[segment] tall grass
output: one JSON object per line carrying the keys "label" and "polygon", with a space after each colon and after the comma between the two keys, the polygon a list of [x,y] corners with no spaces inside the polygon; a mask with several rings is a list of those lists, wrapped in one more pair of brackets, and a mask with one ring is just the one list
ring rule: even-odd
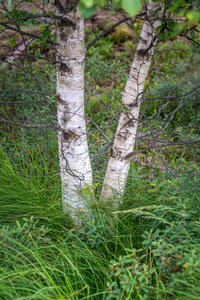
{"label": "tall grass", "polygon": [[[7,299],[136,299],[199,299],[200,291],[200,235],[198,186],[199,182],[198,171],[195,165],[189,165],[183,161],[175,178],[159,169],[152,180],[146,174],[145,166],[139,173],[132,167],[123,201],[116,212],[108,202],[105,207],[98,205],[98,198],[93,198],[89,217],[80,215],[83,225],[79,228],[73,228],[68,217],[62,213],[59,175],[57,171],[57,161],[51,164],[50,169],[39,167],[28,171],[27,163],[33,166],[40,166],[40,154],[30,148],[25,153],[24,159],[20,159],[19,153],[15,150],[15,157],[8,156],[5,151],[1,151],[0,186],[0,221],[1,225],[0,244],[0,299]],[[136,270],[131,273],[132,268]]]}

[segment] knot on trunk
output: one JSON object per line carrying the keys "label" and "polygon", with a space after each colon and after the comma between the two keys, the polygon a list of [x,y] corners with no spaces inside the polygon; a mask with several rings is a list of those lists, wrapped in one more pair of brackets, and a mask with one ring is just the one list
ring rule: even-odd
{"label": "knot on trunk", "polygon": [[64,129],[62,133],[63,137],[63,142],[70,142],[72,140],[77,138],[77,134],[71,130],[67,130],[65,131]]}
{"label": "knot on trunk", "polygon": [[145,49],[143,49],[137,50],[137,55],[141,58],[142,57],[144,59],[149,60],[149,59],[151,56],[149,49],[149,47]]}
{"label": "knot on trunk", "polygon": [[62,76],[65,76],[65,74],[70,72],[70,68],[64,63],[61,63],[58,69],[59,69],[60,72]]}

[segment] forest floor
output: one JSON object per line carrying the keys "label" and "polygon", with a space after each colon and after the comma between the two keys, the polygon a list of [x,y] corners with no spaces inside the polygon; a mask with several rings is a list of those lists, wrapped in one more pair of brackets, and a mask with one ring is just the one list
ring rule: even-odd
{"label": "forest floor", "polygon": [[[111,199],[103,204],[100,199],[100,192],[112,141],[116,128],[121,107],[121,99],[137,44],[141,25],[139,21],[134,27],[129,23],[123,23],[93,45],[86,53],[85,70],[85,108],[89,147],[94,173],[94,181],[93,192],[82,196],[88,198],[89,216],[82,214],[78,217],[82,226],[76,228],[69,216],[63,213],[62,208],[56,126],[56,121],[44,99],[44,94],[56,115],[56,79],[54,42],[55,40],[55,25],[51,24],[52,34],[35,39],[23,50],[21,37],[6,29],[0,49],[3,60],[0,84],[0,115],[7,123],[1,122],[0,141],[0,291],[0,299],[5,300],[48,300],[65,299],[82,300],[137,299],[195,300],[200,298],[200,175],[199,171],[200,155],[198,146],[200,121],[199,102],[199,87],[200,51],[179,38],[175,38],[158,44],[146,85],[144,97],[142,102],[136,144],[124,196],[119,197],[118,212],[113,205],[117,199]],[[98,11],[96,15],[85,21],[85,40],[87,46],[104,31],[124,17],[122,13]],[[29,24],[25,23],[21,28],[26,32],[37,34],[45,30],[45,23],[34,22]],[[6,66],[7,53],[12,56],[17,49],[21,52]],[[36,125],[41,124],[50,126],[48,128],[28,127],[29,124]]]}

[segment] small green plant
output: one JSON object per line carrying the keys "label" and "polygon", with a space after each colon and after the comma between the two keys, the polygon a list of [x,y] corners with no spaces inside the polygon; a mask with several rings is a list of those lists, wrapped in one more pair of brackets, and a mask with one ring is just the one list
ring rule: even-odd
{"label": "small green plant", "polygon": [[23,218],[24,223],[20,224],[20,222],[16,220],[16,225],[14,228],[9,226],[0,226],[0,265],[3,267],[16,267],[17,264],[21,265],[30,259],[32,251],[36,250],[37,248],[47,244],[52,240],[47,236],[49,229],[42,226],[38,224],[39,220],[34,221],[34,217],[29,218],[31,219]]}
{"label": "small green plant", "polygon": [[115,245],[115,240],[114,236],[115,230],[110,224],[108,218],[106,218],[104,214],[99,212],[100,213],[93,214],[96,212],[91,213],[91,217],[85,216],[84,215],[80,216],[80,220],[82,221],[82,225],[80,229],[78,231],[73,229],[69,231],[65,239],[66,242],[71,241],[72,243],[77,242],[81,245],[85,244],[86,245],[90,248],[95,250],[102,254],[105,250],[108,254],[110,252],[108,248],[113,248]]}
{"label": "small green plant", "polygon": [[200,271],[200,260],[199,241],[200,227],[190,222],[184,220],[176,222],[173,227],[167,226],[163,230],[158,229],[155,231],[146,232],[143,236],[144,239],[143,244],[146,250],[151,252],[153,264],[155,264],[156,270],[161,282],[168,291],[177,295],[185,292],[186,294],[190,295],[192,300],[199,290]]}
{"label": "small green plant", "polygon": [[113,260],[110,261],[110,266],[111,270],[110,277],[110,281],[108,284],[109,295],[107,296],[106,300],[113,299],[149,299],[147,298],[149,291],[153,288],[151,285],[151,281],[152,275],[155,271],[155,269],[144,263],[145,255],[140,254],[141,250],[132,249],[134,250],[126,250],[131,253],[124,256],[120,256],[117,261]]}

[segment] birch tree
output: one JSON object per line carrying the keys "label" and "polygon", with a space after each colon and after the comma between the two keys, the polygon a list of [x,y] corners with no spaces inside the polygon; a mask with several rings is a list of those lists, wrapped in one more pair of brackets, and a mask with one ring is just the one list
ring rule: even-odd
{"label": "birch tree", "polygon": [[78,210],[85,208],[84,201],[80,194],[85,185],[92,185],[92,172],[89,155],[86,131],[86,127],[84,113],[84,63],[85,57],[84,34],[84,23],[77,6],[77,1],[69,0],[62,1],[56,0],[57,14],[67,19],[57,22],[57,60],[61,62],[57,64],[57,100],[58,122],[59,126],[58,135],[58,140],[62,189],[62,195],[63,207],[65,211],[69,211],[76,214]]}
{"label": "birch tree", "polygon": [[[88,148],[84,109],[84,66],[85,56],[84,33],[84,23],[78,8],[79,3],[85,3],[90,12],[94,13],[94,9],[107,4],[107,0],[79,0],[55,0],[56,13],[52,12],[47,13],[43,7],[43,13],[29,13],[24,14],[23,9],[17,11],[16,7],[10,9],[2,2],[5,20],[0,22],[4,30],[12,31],[21,35],[26,55],[29,59],[28,47],[34,39],[45,40],[38,38],[42,37],[46,38],[50,33],[50,25],[56,23],[57,40],[55,44],[56,52],[57,86],[57,116],[46,96],[45,92],[32,71],[30,58],[28,61],[30,76],[36,83],[44,99],[44,103],[48,105],[52,114],[58,122],[58,141],[62,187],[63,209],[75,218],[78,211],[87,211],[87,206],[82,195],[82,189],[92,185],[92,172]],[[122,98],[123,106],[123,111],[121,112],[108,163],[101,196],[105,199],[124,192],[137,132],[138,120],[141,102],[146,80],[157,42],[158,28],[163,18],[165,27],[162,33],[166,38],[171,37],[183,28],[184,22],[181,26],[173,20],[164,18],[164,1],[155,1],[149,0],[145,13],[141,14],[144,21],[136,52]],[[182,34],[195,44],[195,31],[199,23],[198,1],[190,1],[191,3],[181,0],[179,4],[187,8],[185,15],[188,21],[188,28]],[[48,17],[46,28],[43,27],[39,33],[35,34],[25,31],[20,27],[24,22],[32,19],[45,21]],[[111,2],[119,8],[120,4],[124,10],[132,14],[137,12],[141,5],[140,0],[120,0]],[[47,128],[47,124],[30,124],[26,121],[20,122],[7,120],[0,116],[0,121],[22,127]],[[177,13],[178,8],[174,1],[166,3],[172,13]],[[108,28],[91,42],[90,47],[98,40],[108,33]],[[4,63],[12,66],[12,58],[5,61]],[[119,21],[118,25],[131,18],[127,17]],[[20,56],[24,50],[20,49],[15,56]],[[191,38],[187,34],[191,30]],[[10,41],[13,46],[13,36]],[[45,43],[51,42],[49,38]],[[116,23],[111,29],[115,28]]]}
{"label": "birch tree", "polygon": [[[84,45],[84,26],[81,17],[77,8],[77,3],[63,2],[57,0],[56,4],[59,15],[65,13],[65,15],[72,23],[58,22],[58,26],[57,30],[58,34],[57,39],[58,60],[62,61],[57,70],[57,91],[59,134],[59,146],[63,201],[64,209],[75,209],[84,207],[80,193],[85,184],[92,185],[92,174],[86,135],[86,129],[84,115],[84,60],[85,56]],[[102,191],[102,198],[112,196],[114,190],[123,193],[130,164],[129,153],[133,150],[137,129],[137,123],[139,112],[141,97],[156,43],[156,35],[155,30],[160,24],[160,18],[163,12],[163,8],[149,0],[147,12],[139,42],[130,73],[123,96],[124,110],[120,116],[119,122],[107,168]],[[158,9],[157,13],[155,14],[156,9]]]}
{"label": "birch tree", "polygon": [[131,69],[125,88],[122,98],[124,108],[120,115],[119,121],[113,143],[108,163],[101,195],[103,199],[112,196],[117,192],[123,195],[125,187],[130,164],[130,153],[132,153],[136,137],[139,112],[140,108],[140,103],[146,80],[156,44],[156,29],[161,23],[161,19],[163,12],[164,4],[155,3],[151,0],[149,0],[148,3],[146,18],[144,22],[136,52],[133,61]]}

